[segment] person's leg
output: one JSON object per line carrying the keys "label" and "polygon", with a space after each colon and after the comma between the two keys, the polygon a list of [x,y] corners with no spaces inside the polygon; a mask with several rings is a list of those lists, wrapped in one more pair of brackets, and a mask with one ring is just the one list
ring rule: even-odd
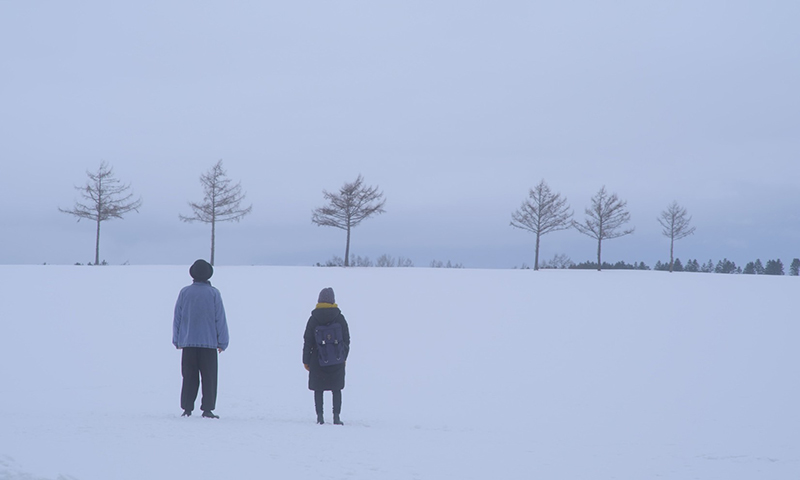
{"label": "person's leg", "polygon": [[323,407],[323,390],[315,390],[314,392],[315,410],[317,414],[317,424],[324,424]]}
{"label": "person's leg", "polygon": [[199,369],[202,380],[202,391],[201,410],[204,412],[209,412],[214,410],[216,406],[218,375],[218,355],[216,349],[206,348],[199,348]]}
{"label": "person's leg", "polygon": [[197,396],[200,383],[198,360],[196,348],[187,347],[182,349],[182,359],[181,364],[183,380],[181,394],[181,407],[186,414],[193,412],[195,401]]}
{"label": "person's leg", "polygon": [[343,425],[340,419],[340,415],[342,406],[342,390],[333,390],[332,392],[333,402],[333,406],[334,424]]}
{"label": "person's leg", "polygon": [[340,414],[342,406],[342,390],[332,390],[333,406],[333,414]]}

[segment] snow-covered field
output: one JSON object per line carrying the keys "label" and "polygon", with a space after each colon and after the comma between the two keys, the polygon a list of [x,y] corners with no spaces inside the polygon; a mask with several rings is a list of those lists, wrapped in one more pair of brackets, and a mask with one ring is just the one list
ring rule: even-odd
{"label": "snow-covered field", "polygon": [[[220,356],[219,420],[179,417],[180,353],[171,344],[172,311],[179,289],[190,282],[188,266],[1,266],[2,308],[0,362],[0,480],[320,479],[628,479],[800,479],[800,323],[796,312],[800,278],[629,271],[554,271],[370,268],[218,267],[211,282],[223,292],[231,334],[230,348]],[[353,334],[341,426],[314,424],[313,398],[300,360],[303,328],[321,288],[332,286]],[[330,420],[330,395],[326,394],[326,414]]]}

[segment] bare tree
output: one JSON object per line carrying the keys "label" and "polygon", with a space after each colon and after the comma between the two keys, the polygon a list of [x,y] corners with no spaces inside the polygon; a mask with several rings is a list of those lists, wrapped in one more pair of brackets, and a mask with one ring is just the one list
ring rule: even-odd
{"label": "bare tree", "polygon": [[630,215],[625,208],[627,201],[621,201],[616,194],[608,195],[604,185],[591,200],[591,207],[584,209],[587,217],[583,223],[573,221],[573,226],[580,232],[597,240],[597,264],[598,271],[602,269],[601,256],[602,241],[621,237],[633,233],[634,229],[621,230],[622,226],[630,220]]}
{"label": "bare tree", "polygon": [[572,261],[567,255],[563,254],[556,254],[553,258],[547,261],[543,262],[542,268],[551,269],[567,269],[575,265]]}
{"label": "bare tree", "polygon": [[190,223],[196,221],[211,224],[211,250],[210,263],[214,265],[215,255],[215,231],[217,222],[234,221],[240,221],[242,217],[250,213],[253,205],[241,209],[240,205],[245,196],[241,188],[241,182],[233,184],[231,179],[227,178],[227,173],[222,167],[222,160],[220,160],[206,173],[201,175],[200,179],[204,193],[203,203],[188,202],[195,215],[191,216],[179,215],[180,220]]}
{"label": "bare tree", "polygon": [[674,242],[694,233],[696,227],[690,227],[691,217],[689,217],[686,209],[679,206],[677,202],[673,201],[668,207],[657,219],[662,227],[662,234],[670,239],[670,255],[669,272],[673,272],[674,258]]}
{"label": "bare tree", "polygon": [[392,256],[387,254],[382,254],[377,260],[375,265],[378,267],[396,267],[396,260]]}
{"label": "bare tree", "polygon": [[564,230],[571,228],[571,221],[573,214],[569,209],[566,198],[562,198],[560,194],[552,192],[543,179],[538,185],[529,191],[528,199],[524,201],[519,209],[512,213],[512,219],[510,226],[530,231],[536,235],[534,271],[539,269],[539,259],[540,237],[545,234],[555,231]]}
{"label": "bare tree", "polygon": [[386,212],[383,207],[385,203],[382,192],[379,192],[377,187],[369,187],[364,185],[363,177],[359,174],[354,182],[346,183],[340,188],[338,193],[333,193],[323,190],[323,197],[330,202],[327,206],[316,208],[312,213],[312,222],[320,226],[330,226],[345,230],[347,234],[346,247],[344,259],[344,267],[349,266],[349,257],[351,233],[351,229],[369,217]]}
{"label": "bare tree", "polygon": [[95,265],[99,264],[100,226],[103,221],[115,218],[122,219],[124,215],[132,211],[137,212],[142,203],[141,198],[132,201],[133,193],[125,193],[130,189],[130,185],[120,184],[119,180],[114,177],[113,168],[109,167],[107,162],[103,161],[96,173],[86,172],[89,180],[85,186],[74,188],[80,192],[86,203],[76,202],[72,209],[65,209],[59,208],[59,211],[78,217],[78,223],[82,219],[87,219],[96,222],[96,234]]}

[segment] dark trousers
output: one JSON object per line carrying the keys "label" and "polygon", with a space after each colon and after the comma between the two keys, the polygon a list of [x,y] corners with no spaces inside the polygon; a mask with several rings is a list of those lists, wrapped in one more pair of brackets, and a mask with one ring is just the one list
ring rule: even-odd
{"label": "dark trousers", "polygon": [[193,411],[202,377],[202,390],[201,411],[214,411],[217,394],[218,362],[217,349],[207,348],[187,347],[182,349],[182,372],[183,380],[181,394],[181,408],[184,410]]}
{"label": "dark trousers", "polygon": [[[342,401],[342,390],[332,390],[333,408],[333,413],[337,415],[341,413]],[[315,390],[314,394],[316,413],[321,415],[323,412],[323,390]]]}

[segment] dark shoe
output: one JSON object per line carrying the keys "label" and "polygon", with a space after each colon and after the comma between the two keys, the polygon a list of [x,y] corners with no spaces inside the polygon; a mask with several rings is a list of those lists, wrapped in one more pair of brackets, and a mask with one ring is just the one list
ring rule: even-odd
{"label": "dark shoe", "polygon": [[322,413],[318,413],[320,414],[317,414],[317,424],[324,424],[324,418]]}
{"label": "dark shoe", "polygon": [[180,416],[184,417],[188,417],[191,416],[192,412],[191,410],[184,410],[183,414]]}
{"label": "dark shoe", "polygon": [[203,411],[202,417],[207,418],[217,419],[221,418],[219,416],[214,414],[212,411],[208,410],[207,411]]}
{"label": "dark shoe", "polygon": [[333,423],[336,425],[344,425],[340,418],[339,414],[334,414],[334,418]]}

